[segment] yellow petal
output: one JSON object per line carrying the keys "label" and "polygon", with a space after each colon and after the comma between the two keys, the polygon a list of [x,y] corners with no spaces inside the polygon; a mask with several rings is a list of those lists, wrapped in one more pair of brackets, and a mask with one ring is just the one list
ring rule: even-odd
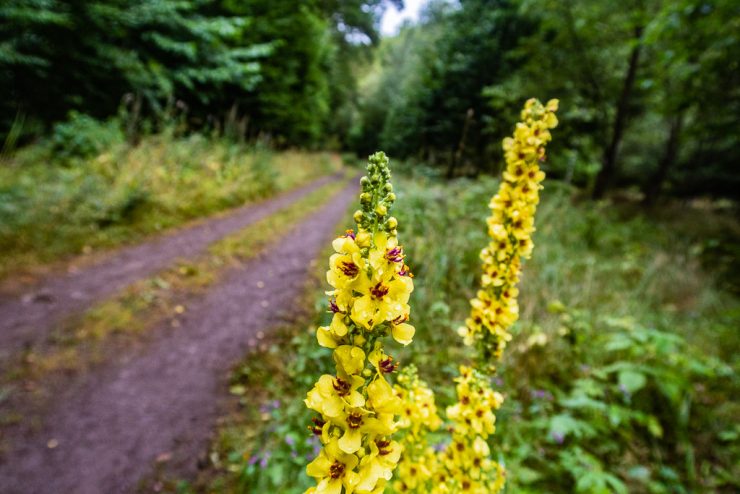
{"label": "yellow petal", "polygon": [[339,439],[338,444],[339,448],[344,452],[350,454],[354,453],[359,450],[361,445],[362,435],[359,429],[350,429],[348,428],[345,432],[343,436]]}
{"label": "yellow petal", "polygon": [[398,342],[404,345],[408,345],[412,340],[415,333],[415,328],[409,324],[405,323],[393,326],[392,333],[393,338]]}
{"label": "yellow petal", "polygon": [[309,476],[318,478],[326,476],[329,473],[332,463],[327,457],[324,451],[322,450],[319,456],[306,466],[306,471]]}
{"label": "yellow petal", "polygon": [[329,330],[325,327],[319,327],[316,334],[319,345],[328,348],[336,348],[338,345],[337,341],[334,338]]}

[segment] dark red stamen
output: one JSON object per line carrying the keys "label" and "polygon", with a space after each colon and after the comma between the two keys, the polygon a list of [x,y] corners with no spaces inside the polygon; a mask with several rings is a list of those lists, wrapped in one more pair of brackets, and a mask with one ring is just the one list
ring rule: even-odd
{"label": "dark red stamen", "polygon": [[395,371],[398,367],[398,363],[393,363],[393,359],[390,355],[386,359],[379,361],[379,366],[380,370],[384,373],[391,373]]}
{"label": "dark red stamen", "polygon": [[336,303],[336,299],[330,299],[329,302],[329,308],[331,312],[336,313],[343,313],[345,312],[341,311]]}
{"label": "dark red stamen", "polygon": [[382,282],[378,282],[374,287],[372,287],[370,291],[373,298],[378,299],[382,299],[386,295],[387,295],[389,291],[389,287],[382,284]]}
{"label": "dark red stamen", "polygon": [[392,249],[388,250],[385,255],[385,258],[392,262],[398,263],[403,262],[404,256],[402,248],[403,247],[397,246]]}
{"label": "dark red stamen", "polygon": [[340,264],[339,269],[348,277],[352,278],[356,276],[359,272],[359,267],[350,261],[342,261]]}
{"label": "dark red stamen", "polygon": [[345,396],[349,394],[351,388],[350,383],[342,379],[337,377],[333,383],[333,387],[339,396]]}

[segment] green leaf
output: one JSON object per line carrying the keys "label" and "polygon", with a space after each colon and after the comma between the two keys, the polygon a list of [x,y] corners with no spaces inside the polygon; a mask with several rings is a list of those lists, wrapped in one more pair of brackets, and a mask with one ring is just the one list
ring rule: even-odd
{"label": "green leaf", "polygon": [[618,379],[619,386],[630,393],[634,394],[646,385],[646,378],[644,374],[631,370],[624,370],[619,372]]}

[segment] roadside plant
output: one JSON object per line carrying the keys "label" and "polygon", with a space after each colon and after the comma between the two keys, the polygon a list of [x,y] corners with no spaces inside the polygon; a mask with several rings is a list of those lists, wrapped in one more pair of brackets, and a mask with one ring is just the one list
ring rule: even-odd
{"label": "roadside plant", "polygon": [[[397,492],[438,493],[469,493],[488,494],[500,492],[505,484],[505,467],[492,459],[488,439],[495,431],[495,411],[502,405],[503,396],[491,388],[490,382],[507,342],[511,339],[510,328],[519,317],[517,300],[522,258],[530,258],[533,246],[534,219],[544,176],[538,165],[545,159],[545,148],[551,137],[549,130],[557,125],[557,99],[543,105],[535,98],[526,102],[513,136],[503,140],[506,166],[498,192],[490,201],[491,215],[487,221],[490,242],[481,252],[482,270],[480,291],[471,301],[470,315],[458,332],[466,345],[475,347],[474,366],[460,366],[456,383],[457,403],[445,409],[451,437],[435,457],[420,464],[418,449],[425,446],[406,445],[406,450],[414,453],[405,455],[399,470],[406,472],[411,470],[423,472],[424,482],[406,482],[403,476],[395,486]],[[406,434],[411,443],[423,434]]]}
{"label": "roadside plant", "polygon": [[382,493],[400,458],[402,446],[391,437],[398,428],[398,418],[402,413],[403,402],[396,394],[388,377],[398,368],[393,358],[385,352],[384,341],[391,337],[403,345],[409,345],[416,331],[408,322],[410,314],[409,297],[413,289],[412,273],[406,264],[403,249],[397,239],[397,220],[389,214],[395,200],[386,154],[379,152],[369,157],[366,176],[361,179],[360,209],[353,214],[358,232],[350,230],[332,242],[335,253],[331,256],[326,279],[331,286],[329,308],[333,315],[331,324],[317,329],[316,335],[319,345],[333,349],[336,373],[321,376],[305,399],[306,406],[318,413],[309,429],[320,439],[322,446],[320,453],[306,468],[307,474],[316,479],[317,485],[308,489],[308,493],[322,494],[357,493]]}

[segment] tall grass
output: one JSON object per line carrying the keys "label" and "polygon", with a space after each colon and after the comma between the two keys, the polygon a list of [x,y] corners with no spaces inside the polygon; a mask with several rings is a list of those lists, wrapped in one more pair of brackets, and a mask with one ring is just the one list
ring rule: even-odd
{"label": "tall grass", "polygon": [[93,248],[110,246],[130,241],[148,233],[164,230],[195,218],[266,197],[336,170],[339,164],[329,154],[292,151],[278,153],[256,147],[249,147],[226,140],[207,138],[197,134],[186,138],[177,138],[168,133],[150,136],[134,147],[120,141],[89,157],[56,158],[54,145],[36,145],[20,151],[0,168],[0,277],[11,271]]}

